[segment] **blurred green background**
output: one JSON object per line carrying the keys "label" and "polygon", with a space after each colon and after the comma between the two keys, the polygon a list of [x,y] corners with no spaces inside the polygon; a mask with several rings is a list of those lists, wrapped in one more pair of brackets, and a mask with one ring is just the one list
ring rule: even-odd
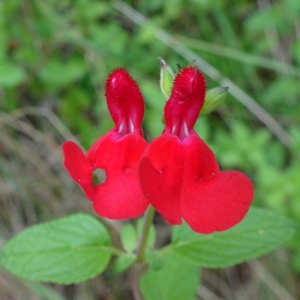
{"label": "blurred green background", "polygon": [[[113,126],[105,104],[104,89],[106,77],[114,68],[126,68],[139,85],[144,95],[147,108],[143,126],[148,140],[158,136],[164,127],[161,121],[165,101],[159,89],[159,57],[163,57],[175,71],[178,64],[184,66],[197,57],[197,65],[209,81],[208,88],[221,85],[229,87],[229,94],[225,103],[209,116],[199,119],[195,129],[214,151],[223,170],[238,169],[249,175],[255,184],[255,205],[267,207],[299,221],[300,215],[300,1],[289,0],[225,1],[219,0],[125,1],[75,0],[1,0],[0,5],[0,246],[19,231],[31,225],[79,211],[95,214],[79,188],[70,179],[63,167],[61,145],[67,139],[77,139],[86,150],[97,138]],[[267,256],[223,271],[203,270],[202,286],[196,299],[214,300],[225,299],[298,299],[300,292],[297,282],[300,270],[300,231],[290,244]],[[66,287],[26,282],[13,277],[0,269],[0,299],[132,299],[129,289],[130,275],[117,275],[110,272],[86,283]],[[116,231],[122,225],[115,222]]]}

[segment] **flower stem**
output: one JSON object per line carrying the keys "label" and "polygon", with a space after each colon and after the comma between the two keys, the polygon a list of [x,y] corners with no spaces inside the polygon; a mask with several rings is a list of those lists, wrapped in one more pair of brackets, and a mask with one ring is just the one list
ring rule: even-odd
{"label": "flower stem", "polygon": [[136,251],[136,258],[135,263],[136,263],[133,267],[132,272],[133,270],[133,278],[132,287],[133,295],[135,300],[141,300],[143,299],[140,293],[139,288],[139,279],[141,271],[141,269],[140,269],[142,265],[140,263],[144,262],[145,258],[145,252],[148,239],[150,230],[154,215],[155,211],[153,207],[149,206],[144,216],[142,231],[139,239]]}
{"label": "flower stem", "polygon": [[139,282],[141,270],[141,265],[135,264],[132,268],[132,287],[133,299],[136,300],[143,300],[143,298],[140,292],[139,286]]}
{"label": "flower stem", "polygon": [[151,206],[149,206],[146,212],[144,217],[144,221],[140,238],[140,240],[139,240],[136,252],[137,254],[136,259],[136,263],[139,263],[144,261],[145,251],[150,230],[154,215],[155,211],[153,207]]}

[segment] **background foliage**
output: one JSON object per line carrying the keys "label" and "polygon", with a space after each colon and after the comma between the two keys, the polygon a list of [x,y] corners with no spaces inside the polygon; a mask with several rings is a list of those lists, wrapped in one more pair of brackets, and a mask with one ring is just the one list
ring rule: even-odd
{"label": "background foliage", "polygon": [[[300,119],[299,90],[300,70],[300,2],[291,0],[275,1],[264,0],[231,2],[218,0],[135,1],[65,0],[61,1],[3,0],[0,5],[0,244],[30,225],[77,212],[93,213],[90,204],[68,176],[62,166],[61,143],[67,139],[79,139],[85,148],[112,126],[105,103],[104,86],[107,75],[115,68],[125,67],[138,82],[145,98],[147,109],[144,125],[146,135],[149,140],[159,135],[163,127],[161,120],[164,99],[159,89],[159,63],[156,57],[163,57],[174,70],[177,64],[185,66],[198,55],[198,66],[210,82],[208,86],[229,85],[229,95],[225,103],[214,113],[199,120],[196,126],[197,133],[214,149],[222,169],[237,169],[249,174],[255,185],[255,205],[267,207],[300,221]],[[290,244],[268,256],[224,271],[205,271],[202,275],[202,287],[198,292],[199,299],[278,299],[296,299],[300,292],[296,282],[300,267],[300,231]],[[0,276],[0,299],[18,298],[43,299],[120,299],[131,299],[128,289],[129,278],[112,272],[83,284],[68,287],[44,285],[18,280],[1,269]],[[156,221],[160,234],[157,244],[162,245],[169,237],[169,228],[157,217]],[[114,230],[119,231],[122,225],[114,221]]]}

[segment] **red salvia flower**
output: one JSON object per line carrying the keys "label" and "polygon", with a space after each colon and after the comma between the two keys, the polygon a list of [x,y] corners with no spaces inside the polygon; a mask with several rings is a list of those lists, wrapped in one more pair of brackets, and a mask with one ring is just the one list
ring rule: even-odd
{"label": "red salvia flower", "polygon": [[205,234],[227,230],[242,220],[246,214],[253,199],[253,187],[251,181],[243,174],[237,171],[221,172],[213,152],[202,140],[193,129],[195,123],[198,117],[204,101],[206,88],[204,76],[194,67],[186,67],[176,77],[173,85],[171,97],[166,104],[164,113],[166,125],[162,135],[151,142],[143,154],[139,164],[139,173],[141,186],[144,193],[156,210],[172,225],[181,224],[183,218],[194,231]]}
{"label": "red salvia flower", "polygon": [[[147,144],[142,132],[141,125],[144,113],[144,103],[143,98],[138,86],[126,71],[117,68],[108,78],[106,84],[106,96],[108,108],[116,126],[96,141],[85,155],[73,141],[64,142],[63,149],[65,160],[64,164],[72,178],[81,186],[87,197],[93,202],[93,206],[98,215],[112,219],[124,219],[137,217],[144,213],[149,203],[143,194],[140,187],[137,171],[138,162]],[[98,169],[103,169],[106,174],[106,178],[105,182],[94,186],[92,177],[93,172]]]}

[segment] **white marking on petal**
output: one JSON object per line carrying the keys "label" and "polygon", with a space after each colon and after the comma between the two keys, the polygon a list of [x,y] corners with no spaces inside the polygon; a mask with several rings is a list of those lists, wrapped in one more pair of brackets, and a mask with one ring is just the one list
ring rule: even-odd
{"label": "white marking on petal", "polygon": [[134,131],[134,125],[131,119],[129,119],[129,121],[130,133],[133,133]]}

